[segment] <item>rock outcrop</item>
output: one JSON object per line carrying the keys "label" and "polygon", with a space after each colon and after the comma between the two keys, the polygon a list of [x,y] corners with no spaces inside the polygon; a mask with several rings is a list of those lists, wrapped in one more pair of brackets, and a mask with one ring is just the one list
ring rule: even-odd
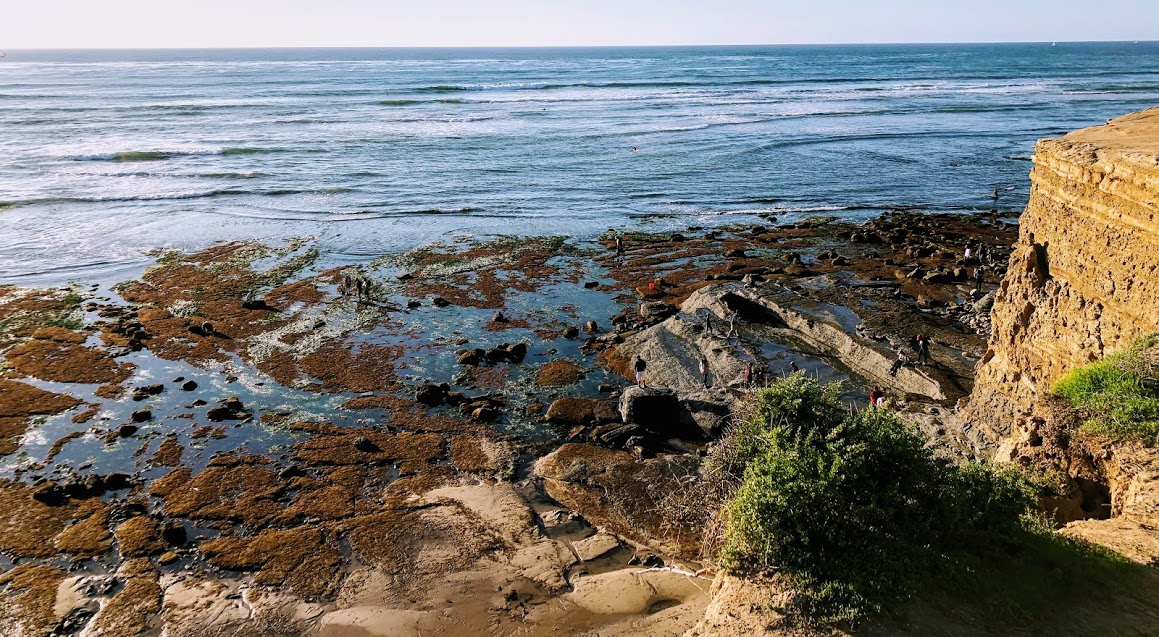
{"label": "rock outcrop", "polygon": [[1154,450],[1073,438],[1064,414],[1050,398],[1052,385],[1072,369],[1129,347],[1139,337],[1159,330],[1159,240],[1159,109],[1152,109],[1054,139],[1040,141],[1035,150],[1030,201],[1021,220],[1020,237],[993,305],[990,347],[978,366],[974,392],[962,415],[993,441],[995,459],[1028,465],[1047,475],[1065,476],[1061,496],[1045,503],[1059,523],[1071,522],[1064,532],[1110,547],[1144,564],[1159,560],[1159,538],[1152,529],[1159,518],[1159,489],[1149,487],[1158,456]]}
{"label": "rock outcrop", "polygon": [[1112,120],[1105,125],[1077,131],[1060,138],[1039,141],[1035,150],[1030,201],[1021,219],[1020,237],[991,311],[993,330],[988,351],[979,366],[969,411],[970,419],[989,427],[997,440],[1010,438],[1017,423],[1031,417],[1034,406],[1050,393],[1051,385],[1069,370],[1126,347],[1137,337],[1159,329],[1159,286],[1153,285],[1159,275],[1159,108]]}

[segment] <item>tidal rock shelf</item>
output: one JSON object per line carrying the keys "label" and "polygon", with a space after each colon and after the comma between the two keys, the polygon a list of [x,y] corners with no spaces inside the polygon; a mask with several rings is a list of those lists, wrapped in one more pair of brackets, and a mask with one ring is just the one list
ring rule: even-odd
{"label": "tidal rock shelf", "polygon": [[[683,231],[677,235],[625,232],[620,255],[610,234],[593,243],[550,238],[464,239],[354,266],[328,262],[306,239],[281,245],[221,244],[196,252],[161,252],[150,270],[112,288],[0,289],[0,599],[0,632],[7,634],[300,634],[422,634],[433,631],[556,633],[560,627],[603,634],[681,633],[703,618],[712,574],[701,561],[702,532],[667,519],[661,503],[675,498],[748,390],[740,380],[751,363],[757,385],[798,368],[846,384],[848,401],[863,404],[868,385],[881,384],[917,423],[959,443],[951,453],[976,453],[949,410],[970,385],[970,364],[984,353],[988,304],[1016,227],[993,214],[935,215],[898,211],[858,226],[827,217]],[[918,332],[933,338],[933,365],[887,373],[893,357]],[[649,361],[648,388],[634,387],[630,365],[637,354]],[[995,256],[985,264],[964,254],[981,243]],[[975,293],[971,274],[985,266],[983,293]],[[709,360],[709,388],[697,369],[701,355]],[[726,339],[728,317],[735,311],[739,334]]]}

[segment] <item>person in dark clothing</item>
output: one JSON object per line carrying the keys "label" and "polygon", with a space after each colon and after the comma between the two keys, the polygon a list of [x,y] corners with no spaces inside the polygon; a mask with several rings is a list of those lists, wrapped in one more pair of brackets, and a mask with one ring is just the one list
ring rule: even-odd
{"label": "person in dark clothing", "polygon": [[704,387],[708,388],[710,387],[708,378],[709,374],[709,363],[706,356],[702,355],[699,364],[699,370],[702,376]]}
{"label": "person in dark clothing", "polygon": [[795,373],[799,371],[800,371],[800,369],[798,365],[795,361],[790,361],[790,367],[791,373]]}
{"label": "person in dark clothing", "polygon": [[884,400],[884,393],[878,385],[874,385],[869,393],[869,399],[870,407],[875,409],[879,407],[879,401]]}
{"label": "person in dark clothing", "polygon": [[984,271],[983,267],[977,267],[974,272],[975,288],[975,293],[980,293],[984,280]]}
{"label": "person in dark clothing", "polygon": [[356,292],[358,301],[362,302],[365,294],[365,290],[366,282],[361,275],[357,275],[355,279]]}
{"label": "person in dark clothing", "polygon": [[923,337],[919,334],[917,341],[917,359],[919,363],[929,364],[930,360],[929,345],[929,341],[928,337]]}
{"label": "person in dark clothing", "polygon": [[646,380],[645,376],[646,370],[646,363],[642,357],[638,355],[635,360],[634,364],[634,368],[637,385],[640,387],[646,387]]}
{"label": "person in dark clothing", "polygon": [[909,364],[910,360],[908,356],[903,351],[899,351],[897,358],[891,367],[889,374],[891,377],[895,377],[898,371],[905,365]]}
{"label": "person in dark clothing", "polygon": [[712,336],[711,315],[707,311],[704,315],[704,332],[705,336]]}
{"label": "person in dark clothing", "polygon": [[624,248],[622,235],[620,233],[616,233],[614,241],[615,241],[615,253],[617,257],[623,256],[624,252]]}

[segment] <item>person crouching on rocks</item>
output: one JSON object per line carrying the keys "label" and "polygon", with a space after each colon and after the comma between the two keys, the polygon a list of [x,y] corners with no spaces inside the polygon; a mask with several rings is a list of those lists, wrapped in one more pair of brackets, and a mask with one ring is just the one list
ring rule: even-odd
{"label": "person crouching on rocks", "polygon": [[635,360],[634,364],[635,376],[637,385],[642,388],[646,387],[646,363],[642,357],[638,355]]}
{"label": "person crouching on rocks", "polygon": [[710,386],[708,377],[709,373],[709,363],[707,357],[702,354],[699,364],[699,370],[703,379],[704,388],[709,388]]}
{"label": "person crouching on rocks", "polygon": [[889,374],[891,377],[895,377],[899,369],[904,366],[909,364],[910,360],[904,351],[899,351],[897,358],[891,367]]}
{"label": "person crouching on rocks", "polygon": [[869,398],[870,408],[875,409],[880,408],[884,401],[884,393],[878,385],[874,385],[869,393]]}

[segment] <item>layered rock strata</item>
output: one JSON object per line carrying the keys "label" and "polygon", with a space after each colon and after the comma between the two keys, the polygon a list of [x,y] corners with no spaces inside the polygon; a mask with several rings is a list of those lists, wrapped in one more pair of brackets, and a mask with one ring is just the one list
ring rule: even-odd
{"label": "layered rock strata", "polygon": [[1036,144],[1031,196],[1021,222],[1020,237],[995,301],[992,316],[993,329],[988,350],[978,367],[976,383],[969,410],[970,419],[988,426],[998,440],[1010,438],[1017,423],[1031,417],[1035,406],[1049,395],[1052,384],[1069,370],[1127,347],[1136,337],[1159,330],[1159,222],[1159,111],[1159,107]]}

